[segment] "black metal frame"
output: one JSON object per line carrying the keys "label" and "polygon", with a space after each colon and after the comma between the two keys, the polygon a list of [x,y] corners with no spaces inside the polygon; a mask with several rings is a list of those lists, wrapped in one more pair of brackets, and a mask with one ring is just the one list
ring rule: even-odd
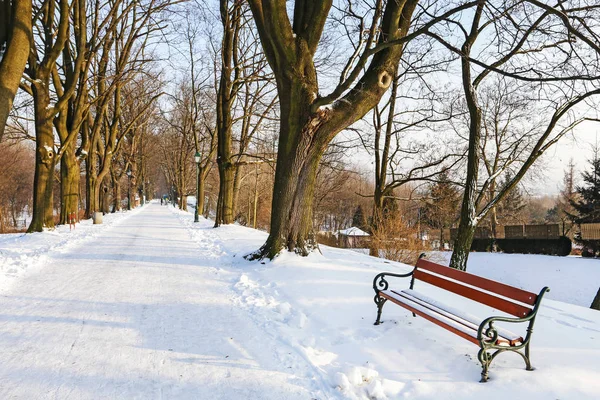
{"label": "black metal frame", "polygon": [[[494,316],[487,318],[480,324],[477,335],[480,346],[478,354],[478,359],[482,365],[481,382],[487,382],[488,378],[488,371],[491,363],[495,358],[499,354],[506,351],[511,351],[520,355],[523,359],[526,365],[526,370],[531,371],[535,369],[531,366],[530,353],[530,342],[534,324],[541,301],[545,294],[551,290],[547,287],[544,287],[539,294],[532,310],[528,316],[521,318],[515,318],[499,316]],[[497,344],[498,332],[494,326],[494,322],[521,323],[529,322],[527,329],[527,333],[524,339],[520,344],[512,346],[500,345]],[[488,352],[490,350],[496,350],[492,353]],[[524,352],[519,351],[524,348]]]}
{"label": "black metal frame", "polygon": [[[551,290],[547,287],[544,287],[539,294],[531,312],[528,316],[521,318],[516,318],[500,316],[494,316],[484,319],[478,328],[477,337],[480,347],[477,357],[482,366],[481,378],[480,382],[487,382],[488,378],[488,371],[491,363],[497,355],[506,351],[511,351],[520,355],[526,363],[526,370],[531,371],[535,369],[531,366],[530,355],[530,342],[537,313],[544,295]],[[520,344],[512,346],[508,345],[497,345],[499,334],[494,324],[496,322],[519,323],[524,323],[529,322],[527,329],[527,333],[524,339]],[[388,300],[380,296],[380,292],[389,288],[389,284],[385,276],[402,278],[411,277],[410,290],[414,288],[414,272],[418,269],[415,267],[410,273],[400,274],[388,272],[383,272],[376,275],[373,281],[373,288],[375,292],[374,301],[377,307],[377,318],[374,325],[379,325],[383,306]],[[524,352],[519,351],[524,348]],[[423,258],[422,254],[419,258]]]}

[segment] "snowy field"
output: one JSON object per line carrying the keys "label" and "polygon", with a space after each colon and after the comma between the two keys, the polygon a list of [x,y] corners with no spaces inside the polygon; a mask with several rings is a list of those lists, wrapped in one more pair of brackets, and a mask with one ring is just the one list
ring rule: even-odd
{"label": "snowy field", "polygon": [[[301,258],[285,253],[272,262],[246,262],[242,256],[260,247],[267,234],[235,225],[213,229],[211,220],[193,224],[193,215],[153,203],[101,226],[79,226],[75,232],[62,231],[23,236],[0,237],[3,281],[8,273],[12,283],[0,286],[0,399],[419,399],[597,399],[600,388],[600,313],[575,304],[589,305],[589,287],[600,282],[592,260],[537,256],[472,254],[468,270],[537,292],[546,284],[553,290],[542,304],[534,330],[531,358],[536,371],[526,372],[521,358],[513,354],[501,354],[490,367],[490,382],[480,385],[476,346],[390,303],[383,308],[383,325],[373,326],[376,308],[373,302],[372,278],[379,271],[409,271],[410,267],[346,250],[322,247],[323,253]],[[478,307],[421,283],[418,290],[473,313],[488,316],[493,310]],[[397,281],[398,288],[408,288],[408,281]]]}

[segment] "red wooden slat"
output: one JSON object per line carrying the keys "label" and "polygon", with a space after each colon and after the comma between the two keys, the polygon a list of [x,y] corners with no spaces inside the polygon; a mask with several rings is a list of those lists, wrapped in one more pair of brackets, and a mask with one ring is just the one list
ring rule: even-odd
{"label": "red wooden slat", "polygon": [[443,278],[417,269],[414,274],[415,278],[441,288],[478,302],[511,314],[518,317],[525,317],[531,312],[530,308],[478,290]]}
{"label": "red wooden slat", "polygon": [[417,268],[429,271],[471,285],[526,304],[533,305],[537,302],[537,294],[536,294],[511,286],[492,280],[437,264],[424,259],[419,259],[417,263]]}

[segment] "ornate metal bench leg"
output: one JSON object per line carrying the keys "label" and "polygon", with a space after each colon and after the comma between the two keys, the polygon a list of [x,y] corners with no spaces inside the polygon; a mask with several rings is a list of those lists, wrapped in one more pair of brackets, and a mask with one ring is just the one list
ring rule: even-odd
{"label": "ornate metal bench leg", "polygon": [[530,359],[530,347],[529,349],[530,342],[527,342],[526,346],[525,347],[525,354],[524,358],[526,365],[526,370],[528,371],[532,371],[536,368],[532,367]]}
{"label": "ornate metal bench leg", "polygon": [[490,354],[484,349],[482,347],[478,353],[478,359],[482,365],[481,379],[480,382],[484,383],[488,381],[488,372],[489,366],[491,362],[491,358]]}
{"label": "ornate metal bench leg", "polygon": [[378,309],[377,314],[377,318],[375,323],[374,324],[374,325],[378,325],[381,323],[380,319],[382,311],[382,308],[385,303],[388,300],[386,299],[381,297],[377,295],[376,295],[374,299]]}

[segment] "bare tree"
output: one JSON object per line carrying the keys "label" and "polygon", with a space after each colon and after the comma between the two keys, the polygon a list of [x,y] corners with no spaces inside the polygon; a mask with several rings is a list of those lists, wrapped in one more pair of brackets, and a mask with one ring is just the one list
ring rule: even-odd
{"label": "bare tree", "polygon": [[[267,63],[259,44],[257,34],[250,25],[249,11],[241,0],[221,0],[220,5],[223,34],[220,51],[220,73],[217,94],[217,131],[218,135],[217,154],[220,182],[215,226],[233,223],[238,195],[243,174],[243,166],[249,163],[255,164],[259,159],[249,160],[247,151],[254,137],[274,106],[276,97],[270,94],[276,89],[271,83],[272,77],[267,71]],[[237,140],[234,135],[235,126],[239,132]]]}
{"label": "bare tree", "polygon": [[[449,26],[458,27],[461,37],[459,45],[454,45],[451,38],[442,38],[440,34],[433,32],[427,33],[460,57],[464,95],[469,115],[469,140],[465,188],[461,212],[461,217],[451,262],[452,267],[465,270],[469,251],[477,225],[503,197],[517,185],[537,159],[563,136],[589,116],[573,113],[576,106],[587,102],[600,93],[600,89],[596,86],[598,77],[593,75],[594,66],[598,64],[597,45],[588,35],[585,26],[574,27],[562,19],[564,11],[575,16],[583,9],[576,7],[571,10],[561,7],[543,7],[535,2],[525,1],[498,4],[492,1],[480,0],[468,25],[462,20],[448,20]],[[480,148],[482,134],[483,116],[479,95],[482,84],[489,76],[498,76],[523,82],[523,91],[536,94],[540,110],[536,111],[536,115],[548,116],[539,121],[535,139],[518,156],[511,154],[509,165],[518,160],[513,178],[490,198],[488,189],[493,180],[507,169],[500,168],[479,186]],[[564,54],[558,62],[551,59],[554,54]],[[582,38],[581,43],[575,43],[573,37]],[[476,50],[481,46],[495,51]],[[485,35],[488,30],[493,30],[495,35]],[[489,200],[484,202],[486,195]]]}
{"label": "bare tree", "polygon": [[1,0],[0,5],[0,142],[2,141],[8,117],[28,59],[30,51],[32,31],[32,0]]}
{"label": "bare tree", "polygon": [[[25,74],[26,81],[21,84],[22,88],[33,97],[34,103],[36,142],[36,169],[34,181],[33,216],[28,232],[40,231],[45,227],[54,227],[53,208],[53,177],[54,169],[62,154],[62,148],[57,152],[55,148],[53,125],[54,119],[67,105],[74,93],[85,55],[86,33],[87,32],[85,2],[81,0],[61,0],[57,3],[53,0],[42,0],[33,5],[33,41]],[[66,81],[64,86],[55,87],[54,94],[51,90],[51,82],[57,80],[56,76],[58,72],[57,61],[61,56],[70,58],[72,50],[75,55],[70,60],[73,74],[70,80]],[[78,37],[76,49],[70,49],[66,47],[71,35]]]}
{"label": "bare tree", "polygon": [[[250,0],[249,2],[267,59],[277,82],[280,111],[280,131],[270,233],[266,243],[251,258],[274,257],[284,248],[306,256],[315,246],[312,222],[314,185],[319,162],[328,144],[339,132],[361,118],[378,103],[393,81],[395,71],[403,52],[402,44],[424,32],[434,23],[460,10],[470,8],[474,3],[464,3],[450,10],[445,10],[413,30],[413,16],[419,0],[376,2],[361,17],[353,11],[354,3],[349,3],[346,9],[338,12],[354,17],[360,28],[356,33],[355,51],[340,74],[338,85],[327,95],[320,95],[315,58],[327,19],[332,9],[332,1],[317,2],[300,0],[294,1],[292,21],[288,16],[287,2],[283,0]],[[428,19],[430,9],[418,14]]]}

